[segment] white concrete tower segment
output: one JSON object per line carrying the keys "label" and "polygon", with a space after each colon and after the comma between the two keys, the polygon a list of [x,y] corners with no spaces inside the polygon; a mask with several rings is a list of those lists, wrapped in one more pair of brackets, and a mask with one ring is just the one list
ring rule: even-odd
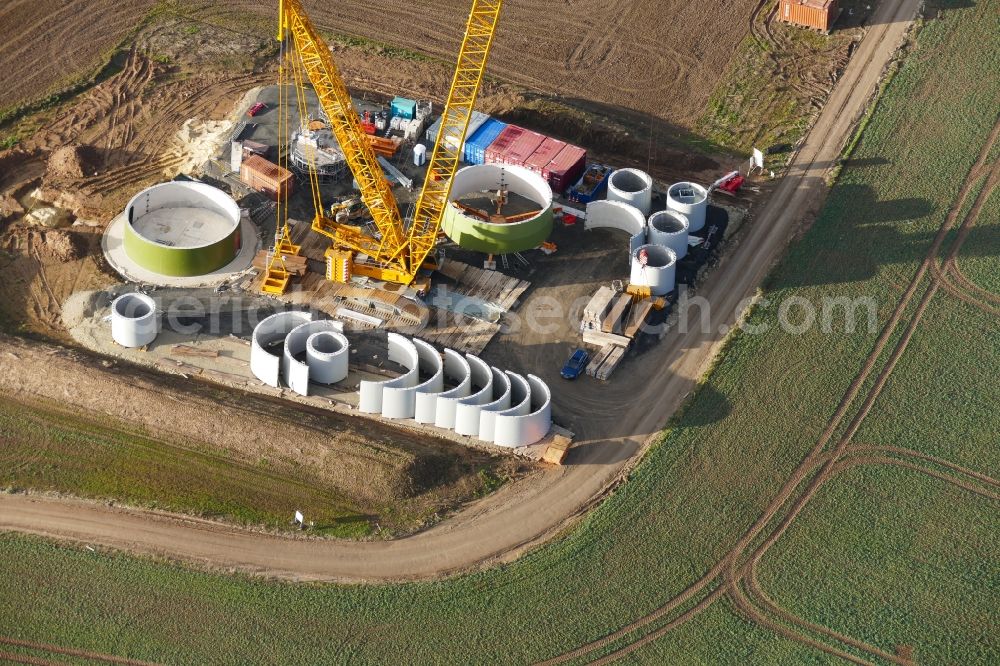
{"label": "white concrete tower segment", "polygon": [[[389,418],[410,418],[414,415],[409,412],[409,393],[406,389],[414,389],[419,382],[419,358],[414,344],[408,339],[396,333],[388,332],[388,359],[403,366],[407,370],[404,374],[394,378],[380,381],[365,380],[360,382],[359,393],[359,411],[366,413],[379,413]],[[403,391],[392,391],[385,395],[385,389],[404,389]]]}
{"label": "white concrete tower segment", "polygon": [[480,440],[492,442],[495,436],[495,427],[496,413],[509,409],[511,402],[511,381],[509,375],[492,366],[491,371],[493,378],[492,400],[481,406],[478,436]]}
{"label": "white concrete tower segment", "polygon": [[153,342],[159,331],[159,319],[155,302],[151,297],[140,293],[128,293],[120,296],[111,303],[111,327],[112,337],[115,342],[124,347],[135,348],[143,347]]}
{"label": "white concrete tower segment", "polygon": [[414,338],[413,342],[417,349],[420,363],[420,371],[429,378],[415,388],[415,414],[414,418],[418,423],[429,424],[434,423],[437,411],[437,397],[444,389],[444,367],[442,358],[438,351],[430,344],[422,340]]}
{"label": "white concrete tower segment", "polygon": [[[343,323],[328,320],[315,320],[298,325],[292,329],[284,339],[281,369],[285,383],[294,391],[302,395],[308,395],[308,388],[312,373],[312,369],[308,362],[307,348],[310,337],[318,333],[325,332],[329,333],[334,332],[340,334],[343,329]],[[347,347],[340,349],[345,354],[343,361],[346,368],[346,359]],[[307,360],[301,361],[297,357],[305,353]]]}
{"label": "white concrete tower segment", "polygon": [[492,401],[493,391],[493,375],[489,366],[479,358],[470,354],[465,354],[471,368],[471,385],[479,388],[466,397],[459,400],[456,405],[455,432],[461,435],[478,436],[482,405]]}
{"label": "white concrete tower segment", "polygon": [[642,213],[644,219],[650,214],[652,206],[652,199],[653,179],[649,174],[641,170],[628,168],[614,171],[609,179],[607,199],[629,204],[639,209]]}
{"label": "white concrete tower segment", "polygon": [[620,230],[630,234],[630,252],[646,243],[647,234],[646,229],[646,217],[640,210],[633,205],[617,201],[599,200],[588,204],[584,224],[586,230],[598,228],[610,228]]}
{"label": "white concrete tower segment", "polygon": [[[293,311],[275,313],[261,321],[255,328],[252,335],[250,365],[252,373],[259,379],[266,384],[276,388],[280,388],[280,382],[283,346],[284,340],[291,331],[298,326],[312,320],[312,316],[309,312]],[[282,352],[275,353],[269,351],[281,343]]]}
{"label": "white concrete tower segment", "polygon": [[649,244],[665,246],[673,250],[678,260],[684,258],[688,252],[689,222],[686,216],[678,211],[666,210],[651,214],[649,219],[647,237]]}
{"label": "white concrete tower segment", "polygon": [[338,331],[321,331],[311,334],[306,342],[306,362],[309,368],[311,381],[323,384],[334,384],[344,380],[349,374],[349,341],[343,333]]}
{"label": "white concrete tower segment", "polygon": [[460,354],[450,349],[444,349],[444,374],[455,383],[454,388],[439,394],[437,400],[435,426],[454,430],[457,405],[459,400],[470,395],[471,391],[471,368],[468,360]]}
{"label": "white concrete tower segment", "polygon": [[529,388],[527,398],[521,406],[497,414],[495,443],[500,446],[517,447],[531,445],[546,436],[552,426],[551,411],[551,392],[546,383],[536,376],[528,374],[527,383]]}
{"label": "white concrete tower segment", "polygon": [[676,256],[672,250],[664,246],[658,245],[645,245],[632,253],[630,283],[634,285],[649,287],[653,296],[661,296],[670,293],[675,288],[676,270]]}
{"label": "white concrete tower segment", "polygon": [[708,191],[703,186],[689,182],[680,182],[670,186],[667,195],[667,208],[681,213],[688,217],[689,225],[689,232],[693,233],[701,230],[706,223]]}

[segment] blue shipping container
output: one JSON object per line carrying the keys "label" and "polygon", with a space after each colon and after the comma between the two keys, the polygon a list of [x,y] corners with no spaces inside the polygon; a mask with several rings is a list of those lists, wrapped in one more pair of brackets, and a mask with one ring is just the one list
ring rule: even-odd
{"label": "blue shipping container", "polygon": [[596,200],[604,191],[610,177],[614,170],[608,166],[593,163],[589,164],[577,183],[567,192],[567,199],[572,202],[585,204]]}
{"label": "blue shipping container", "polygon": [[401,117],[407,119],[414,119],[416,114],[416,101],[409,99],[400,97],[396,97],[392,100],[391,107],[392,115],[395,117]]}
{"label": "blue shipping container", "polygon": [[503,131],[507,126],[507,124],[490,117],[465,143],[463,154],[465,162],[475,165],[484,164],[486,151]]}

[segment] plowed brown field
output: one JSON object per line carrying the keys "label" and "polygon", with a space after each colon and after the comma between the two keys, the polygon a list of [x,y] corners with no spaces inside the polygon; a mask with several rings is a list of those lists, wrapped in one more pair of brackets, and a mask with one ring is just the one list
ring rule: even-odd
{"label": "plowed brown field", "polygon": [[0,111],[39,98],[63,88],[98,68],[107,54],[131,32],[155,4],[155,0],[10,0],[0,4],[0,90]]}
{"label": "plowed brown field", "polygon": [[[611,3],[600,0],[509,0],[504,9],[489,69],[494,76],[537,90],[645,112],[686,126],[699,116],[741,39],[747,34],[756,0],[690,2],[685,0]],[[0,8],[0,43],[4,44],[0,72],[0,108],[13,106],[59,88],[98,66],[102,56],[123,39],[156,4],[150,0],[12,0]],[[454,59],[470,0],[381,0],[335,3],[306,0],[307,8],[317,26],[329,32],[362,36],[448,60]],[[213,3],[186,3],[174,9],[213,22],[230,22],[242,12],[267,17],[277,3],[254,0],[225,0]]]}
{"label": "plowed brown field", "polygon": [[[741,39],[746,35],[756,0],[705,0],[698,2],[679,0],[608,2],[604,0],[511,0],[505,4],[491,59],[491,72],[497,76],[539,90],[647,112],[678,123],[692,122],[702,109]],[[327,29],[381,39],[447,59],[453,58],[469,6],[469,0],[420,0],[405,3],[394,0],[375,0],[365,12],[358,9],[358,3],[307,2],[314,20]],[[230,0],[230,4],[257,4]],[[371,17],[380,17],[376,26]]]}

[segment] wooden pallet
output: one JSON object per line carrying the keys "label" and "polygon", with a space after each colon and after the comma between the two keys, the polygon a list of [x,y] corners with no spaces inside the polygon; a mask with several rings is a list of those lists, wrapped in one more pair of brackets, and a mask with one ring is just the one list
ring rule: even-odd
{"label": "wooden pallet", "polygon": [[468,296],[472,296],[484,301],[494,304],[504,311],[508,311],[514,307],[520,297],[530,286],[530,282],[506,275],[497,271],[491,271],[454,261],[448,261],[439,272],[455,281],[454,291]]}
{"label": "wooden pallet", "polygon": [[623,334],[627,337],[634,339],[648,318],[653,308],[653,303],[650,299],[645,299],[633,307],[626,324],[623,328]]}
{"label": "wooden pallet", "polygon": [[601,327],[602,332],[610,334],[613,333],[620,334],[622,328],[621,321],[631,303],[631,296],[623,293],[618,295],[606,317],[602,320]]}
{"label": "wooden pallet", "polygon": [[632,343],[630,339],[624,336],[614,334],[606,333],[596,330],[585,330],[582,337],[585,344],[593,345],[598,347],[602,347],[608,344],[623,347],[627,347]]}

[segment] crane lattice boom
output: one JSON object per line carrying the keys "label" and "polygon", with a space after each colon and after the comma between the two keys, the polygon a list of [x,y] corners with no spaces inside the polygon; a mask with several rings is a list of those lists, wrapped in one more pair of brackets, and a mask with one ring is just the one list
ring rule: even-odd
{"label": "crane lattice boom", "polygon": [[[362,200],[372,215],[376,233],[369,234],[360,228],[336,222],[318,204],[312,229],[333,239],[327,257],[330,263],[351,261],[351,271],[328,270],[329,279],[343,279],[352,272],[404,284],[412,282],[437,241],[453,178],[458,168],[465,134],[482,79],[503,0],[474,0],[467,25],[435,148],[430,161],[424,187],[416,203],[414,219],[407,230],[390,185],[384,174],[328,47],[312,25],[299,0],[279,0],[278,40],[283,42],[290,35],[305,74],[313,86],[351,172],[358,184]],[[355,253],[367,255],[366,262],[353,263]]]}
{"label": "crane lattice boom", "polygon": [[454,177],[461,159],[465,135],[485,70],[487,60],[498,21],[503,0],[474,0],[467,23],[465,34],[441,124],[422,190],[417,203],[409,237],[410,265],[415,273],[435,246]]}
{"label": "crane lattice boom", "polygon": [[[378,258],[392,255],[396,249],[405,243],[405,235],[395,198],[360,123],[360,119],[353,106],[347,87],[333,61],[330,50],[318,34],[305,13],[299,0],[282,0],[282,19],[284,27],[291,33],[306,74],[312,84],[350,169],[359,186],[361,197],[371,214],[380,237],[376,239],[362,233],[355,227],[340,225],[325,216],[319,209],[313,225],[315,230],[333,238],[336,244]],[[399,268],[406,269],[400,262]]]}

